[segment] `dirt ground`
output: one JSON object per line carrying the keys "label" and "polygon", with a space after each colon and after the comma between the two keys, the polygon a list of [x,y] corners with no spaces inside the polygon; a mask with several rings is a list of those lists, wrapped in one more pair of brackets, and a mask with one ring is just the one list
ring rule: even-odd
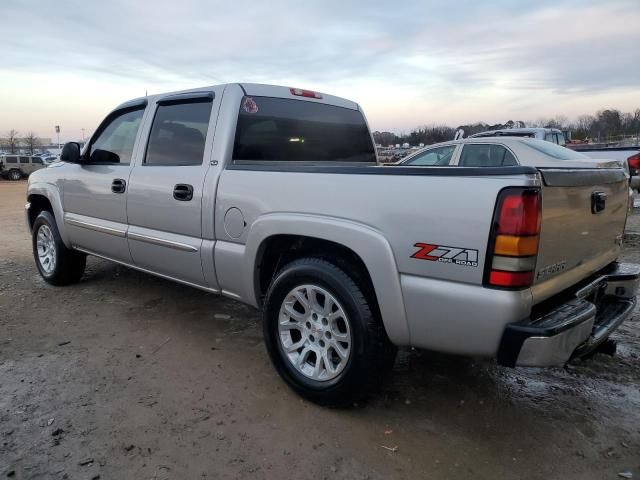
{"label": "dirt ground", "polygon": [[[601,354],[563,369],[504,369],[487,360],[464,358],[410,350],[401,351],[392,376],[367,403],[348,410],[325,409],[301,400],[284,385],[271,366],[262,343],[258,312],[241,304],[93,258],[88,261],[87,273],[79,284],[63,288],[50,287],[37,275],[23,218],[26,182],[0,182],[0,478],[33,479],[209,479],[214,478],[368,479],[437,478],[476,479],[615,479],[627,472],[640,479],[640,323],[626,323],[616,336],[619,353],[614,357]],[[625,259],[640,262],[640,243],[633,240],[626,246]]]}

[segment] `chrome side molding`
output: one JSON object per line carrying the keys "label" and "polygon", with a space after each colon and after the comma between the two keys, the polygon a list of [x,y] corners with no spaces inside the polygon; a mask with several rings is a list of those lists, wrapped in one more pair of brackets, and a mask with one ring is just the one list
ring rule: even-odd
{"label": "chrome side molding", "polygon": [[65,221],[67,224],[95,231],[112,235],[120,237],[126,237],[127,233],[125,229],[114,228],[83,221],[77,219],[71,218],[65,216]]}
{"label": "chrome side molding", "polygon": [[136,233],[132,232],[128,232],[127,237],[131,239],[141,241],[143,242],[166,247],[182,251],[197,252],[198,248],[192,246],[184,243],[163,239],[146,235]]}

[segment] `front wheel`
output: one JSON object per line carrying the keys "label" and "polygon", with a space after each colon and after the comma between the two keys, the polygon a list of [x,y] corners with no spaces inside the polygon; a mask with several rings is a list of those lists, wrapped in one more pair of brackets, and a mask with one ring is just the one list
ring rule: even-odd
{"label": "front wheel", "polygon": [[49,211],[44,211],[39,214],[34,222],[32,230],[32,241],[33,253],[37,268],[44,280],[53,285],[60,286],[78,282],[84,273],[86,262],[86,254],[66,248],[60,236],[55,219]]}
{"label": "front wheel", "polygon": [[390,343],[380,322],[373,313],[372,305],[356,282],[344,271],[328,261],[317,258],[304,258],[289,263],[277,274],[268,291],[263,311],[263,326],[266,345],[273,363],[282,378],[300,395],[320,405],[339,406],[349,405],[363,398],[378,381],[381,373],[386,371],[395,358],[395,348]]}

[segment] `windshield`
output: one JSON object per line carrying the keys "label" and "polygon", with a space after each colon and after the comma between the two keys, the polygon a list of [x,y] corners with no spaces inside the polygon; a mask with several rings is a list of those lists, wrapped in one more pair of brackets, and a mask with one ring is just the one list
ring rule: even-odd
{"label": "windshield", "polygon": [[537,151],[545,154],[559,160],[577,160],[590,158],[583,154],[547,141],[532,139],[522,140],[523,144]]}

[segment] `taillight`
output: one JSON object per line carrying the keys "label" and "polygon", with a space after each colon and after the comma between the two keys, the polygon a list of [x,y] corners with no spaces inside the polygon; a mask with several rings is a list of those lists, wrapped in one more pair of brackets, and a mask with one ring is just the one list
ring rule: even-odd
{"label": "taillight", "polygon": [[305,97],[310,98],[321,99],[323,98],[321,94],[313,91],[295,88],[290,88],[290,91],[292,95]]}
{"label": "taillight", "polygon": [[640,168],[640,153],[628,157],[627,161],[628,165],[630,170],[639,170]]}
{"label": "taillight", "polygon": [[498,197],[488,251],[485,284],[494,287],[517,289],[532,286],[539,243],[539,238],[541,219],[541,197],[540,190],[536,188],[521,188],[511,187],[501,191]]}

